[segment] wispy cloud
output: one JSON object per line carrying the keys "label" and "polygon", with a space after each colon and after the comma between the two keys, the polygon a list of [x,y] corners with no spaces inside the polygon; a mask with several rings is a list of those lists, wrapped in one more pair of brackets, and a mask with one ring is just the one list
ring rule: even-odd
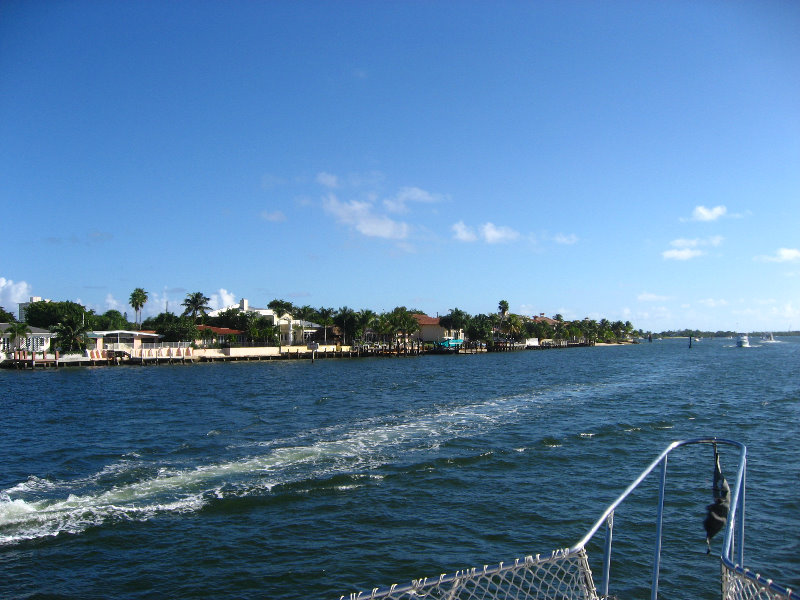
{"label": "wispy cloud", "polygon": [[316,181],[320,184],[328,188],[333,189],[339,187],[339,181],[337,176],[326,172],[320,172],[316,177]]}
{"label": "wispy cloud", "polygon": [[454,233],[453,238],[459,241],[466,242],[475,242],[481,240],[488,244],[494,244],[505,243],[515,241],[520,238],[520,233],[512,228],[505,226],[498,226],[491,222],[487,222],[480,226],[477,231],[462,221],[452,224],[451,229]]}
{"label": "wispy cloud", "polygon": [[647,292],[643,292],[637,296],[637,300],[647,302],[661,302],[669,300],[669,297]]}
{"label": "wispy cloud", "polygon": [[574,234],[570,234],[566,235],[566,234],[559,233],[554,236],[553,240],[557,243],[565,245],[572,245],[578,243],[578,237]]}
{"label": "wispy cloud", "polygon": [[407,223],[394,220],[384,215],[377,214],[374,209],[374,205],[368,202],[354,200],[347,202],[341,202],[334,194],[330,194],[322,200],[325,211],[333,216],[341,223],[350,226],[365,236],[399,240],[407,238],[410,229]]}
{"label": "wispy cloud", "polygon": [[720,299],[706,298],[707,299],[702,299],[697,302],[704,306],[711,308],[717,308],[727,306],[728,302],[724,299]]}
{"label": "wispy cloud", "polygon": [[442,201],[445,197],[440,194],[435,194],[416,187],[404,187],[392,198],[385,199],[383,202],[385,208],[389,211],[395,213],[404,213],[408,211],[408,203],[436,203]]}
{"label": "wispy cloud", "polygon": [[454,239],[464,242],[475,242],[478,238],[474,230],[466,225],[462,220],[452,225],[451,229],[454,231]]}
{"label": "wispy cloud", "polygon": [[708,238],[701,238],[691,239],[679,238],[669,243],[673,248],[662,252],[662,257],[667,260],[689,260],[707,253],[700,248],[710,246],[715,247],[720,245],[724,239],[722,236],[712,236]]}
{"label": "wispy cloud", "polygon": [[281,210],[273,211],[263,210],[260,214],[261,218],[266,221],[271,222],[281,222],[287,220],[285,215]]}
{"label": "wispy cloud", "polygon": [[755,260],[763,262],[795,262],[800,261],[800,250],[788,248],[779,248],[774,255],[768,256],[763,256],[765,255],[755,257]]}
{"label": "wispy cloud", "polygon": [[485,242],[491,244],[504,243],[514,241],[519,238],[520,234],[515,230],[506,226],[497,226],[490,222],[486,222],[481,228],[481,233]]}
{"label": "wispy cloud", "polygon": [[702,205],[698,205],[693,211],[691,220],[696,221],[714,221],[726,215],[728,209],[723,205],[716,206],[712,208],[708,208]]}
{"label": "wispy cloud", "polygon": [[118,301],[117,301],[111,293],[108,293],[105,298],[105,304],[107,310],[121,310],[124,306]]}

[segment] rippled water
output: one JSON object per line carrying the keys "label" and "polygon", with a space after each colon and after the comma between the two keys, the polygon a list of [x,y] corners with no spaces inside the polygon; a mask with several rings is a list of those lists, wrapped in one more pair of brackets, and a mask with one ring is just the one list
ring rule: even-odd
{"label": "rippled water", "polygon": [[[551,550],[574,544],[629,482],[672,440],[711,435],[736,439],[749,445],[745,563],[787,584],[800,588],[800,451],[795,443],[800,415],[800,339],[786,338],[779,343],[736,349],[732,340],[703,340],[689,350],[685,340],[626,346],[471,356],[435,356],[401,359],[330,360],[149,367],[86,368],[31,372],[0,371],[0,597],[141,597],[338,598],[340,594]],[[718,562],[706,555],[702,522],[710,496],[712,461],[709,447],[687,449],[670,462],[661,589],[664,597],[717,598]],[[655,482],[649,482],[616,515],[612,592],[622,597],[645,597],[650,574]]]}

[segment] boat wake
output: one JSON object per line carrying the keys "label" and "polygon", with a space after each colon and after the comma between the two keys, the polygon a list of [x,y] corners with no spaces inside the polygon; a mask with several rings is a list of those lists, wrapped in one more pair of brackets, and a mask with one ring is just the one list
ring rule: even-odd
{"label": "boat wake", "polygon": [[[32,475],[25,481],[0,492],[0,546],[65,534],[77,534],[92,528],[123,522],[147,521],[162,514],[195,513],[217,500],[270,495],[280,489],[315,486],[335,479],[335,489],[353,489],[382,479],[377,470],[388,465],[404,466],[417,461],[464,459],[463,452],[484,456],[486,448],[476,449],[474,444],[459,444],[457,440],[478,438],[510,427],[516,420],[543,418],[550,405],[555,410],[620,392],[619,385],[598,384],[545,389],[535,392],[449,406],[435,406],[306,431],[288,438],[241,443],[227,447],[232,459],[204,464],[208,457],[200,455],[187,459],[195,463],[176,465],[163,458],[144,458],[133,451],[88,477],[65,480],[52,480]],[[552,448],[562,445],[559,438],[544,434],[540,444]],[[579,437],[592,440],[596,433],[584,432]]]}

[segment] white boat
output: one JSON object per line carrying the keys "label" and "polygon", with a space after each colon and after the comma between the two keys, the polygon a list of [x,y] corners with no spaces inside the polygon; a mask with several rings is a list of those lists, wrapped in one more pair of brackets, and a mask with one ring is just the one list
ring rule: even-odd
{"label": "white boat", "polygon": [[[652,561],[651,599],[658,598],[667,461],[667,456],[684,445],[709,444],[714,446],[713,494],[714,504],[708,505],[708,514],[703,524],[707,533],[706,542],[711,553],[711,537],[722,531],[724,537],[720,557],[722,579],[714,584],[724,600],[800,600],[800,594],[744,567],[744,491],[746,464],[746,447],[739,442],[713,437],[679,441],[671,443],[606,510],[585,536],[575,545],[545,554],[530,555],[510,561],[415,580],[408,584],[382,588],[374,587],[372,591],[342,595],[339,600],[413,600],[423,598],[457,600],[602,600],[614,597],[610,569],[615,510],[649,474],[658,469],[659,476],[658,502],[654,508],[655,537]],[[731,487],[721,472],[717,445],[738,450],[738,465]],[[600,534],[593,547],[604,553],[596,571],[600,576],[599,586],[595,582],[587,550],[590,541],[600,529],[605,529],[605,536]],[[676,572],[671,577],[680,577],[682,573]],[[640,563],[647,568],[647,558]],[[620,560],[630,560],[630,556],[623,556]]]}
{"label": "white boat", "polygon": [[762,336],[762,341],[768,343],[775,343],[778,341],[774,339],[774,336],[772,332],[769,332]]}
{"label": "white boat", "polygon": [[747,334],[739,334],[736,342],[736,346],[739,347],[750,347],[749,338]]}

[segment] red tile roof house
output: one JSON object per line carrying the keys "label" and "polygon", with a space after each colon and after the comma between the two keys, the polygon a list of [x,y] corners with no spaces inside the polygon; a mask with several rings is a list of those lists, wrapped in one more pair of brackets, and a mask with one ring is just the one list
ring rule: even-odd
{"label": "red tile roof house", "polygon": [[419,331],[411,336],[412,340],[427,342],[432,342],[441,341],[446,338],[456,338],[463,339],[463,330],[454,331],[446,329],[441,326],[439,317],[430,317],[426,315],[418,314],[413,315],[419,325]]}
{"label": "red tile roof house", "polygon": [[[235,336],[235,341],[239,344],[244,344],[246,340],[244,332],[240,330],[204,325],[198,325],[197,328],[201,335],[201,339],[195,341],[199,347],[206,347],[210,344],[223,343],[227,342],[230,335]],[[211,333],[203,336],[204,330]]]}

